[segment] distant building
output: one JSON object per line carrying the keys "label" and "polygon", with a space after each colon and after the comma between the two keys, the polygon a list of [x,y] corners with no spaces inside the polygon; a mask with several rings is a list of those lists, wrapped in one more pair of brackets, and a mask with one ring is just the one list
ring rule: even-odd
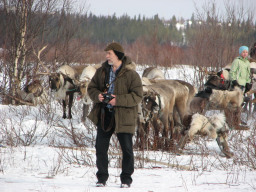
{"label": "distant building", "polygon": [[185,27],[184,22],[183,24],[178,22],[177,24],[176,22],[176,26],[177,30],[180,30],[178,31],[183,30],[185,29]]}
{"label": "distant building", "polygon": [[192,25],[192,21],[191,20],[187,20],[187,21],[182,22],[184,23],[180,22],[177,22],[176,25],[177,30],[180,30],[178,31],[186,29],[187,27]]}

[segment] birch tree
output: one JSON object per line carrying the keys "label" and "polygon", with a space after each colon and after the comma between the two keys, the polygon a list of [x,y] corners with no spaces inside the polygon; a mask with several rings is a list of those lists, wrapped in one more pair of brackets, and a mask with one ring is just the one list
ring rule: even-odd
{"label": "birch tree", "polygon": [[[70,27],[65,25],[51,26],[47,25],[50,19],[52,18],[61,11],[65,10],[63,7],[70,9],[75,1],[67,0],[0,0],[0,11],[4,18],[3,21],[4,30],[2,30],[0,35],[5,36],[3,41],[7,56],[3,65],[6,70],[7,82],[7,86],[8,90],[4,90],[4,95],[9,95],[7,103],[15,104],[15,101],[9,98],[15,97],[18,89],[22,89],[22,87],[29,79],[35,75],[35,69],[38,69],[38,61],[33,52],[37,52],[48,43],[44,38],[53,31],[52,29],[57,27],[61,28]],[[64,38],[62,37],[58,37],[58,41]]]}

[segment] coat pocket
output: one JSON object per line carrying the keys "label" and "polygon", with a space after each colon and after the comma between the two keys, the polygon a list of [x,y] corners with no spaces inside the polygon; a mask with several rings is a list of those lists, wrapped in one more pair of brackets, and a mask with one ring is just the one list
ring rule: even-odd
{"label": "coat pocket", "polygon": [[130,107],[128,108],[123,108],[122,114],[122,118],[121,120],[123,125],[126,126],[131,126],[135,125],[135,119],[136,121],[135,112],[134,113],[135,109],[134,108],[130,108]]}

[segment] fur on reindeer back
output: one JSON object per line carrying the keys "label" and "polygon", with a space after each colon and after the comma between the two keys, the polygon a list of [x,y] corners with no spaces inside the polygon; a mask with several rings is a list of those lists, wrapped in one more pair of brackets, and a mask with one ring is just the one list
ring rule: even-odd
{"label": "fur on reindeer back", "polygon": [[226,119],[224,114],[221,113],[212,115],[211,117],[207,117],[203,115],[197,113],[193,115],[189,115],[185,118],[185,122],[184,124],[187,129],[188,130],[184,130],[184,135],[180,140],[177,147],[183,149],[188,139],[192,140],[196,134],[209,137],[216,140],[222,152],[226,157],[226,158],[230,158],[234,155],[230,150],[227,141],[227,134],[229,130],[228,124],[226,123]]}
{"label": "fur on reindeer back", "polygon": [[214,106],[218,108],[224,108],[224,109],[228,107],[229,108],[236,108],[241,106],[244,98],[243,92],[239,87],[235,87],[233,91],[223,90],[225,91],[219,90],[215,90],[213,89],[209,99],[210,104],[211,104],[213,108]]}
{"label": "fur on reindeer back", "polygon": [[192,140],[195,134],[199,134],[206,135],[213,139],[216,139],[217,137],[217,133],[220,132],[225,132],[229,130],[229,128],[226,122],[226,120],[225,115],[221,113],[212,115],[211,117],[207,117],[203,115],[197,113],[192,116],[192,120],[190,125],[190,129],[188,131],[189,138]]}

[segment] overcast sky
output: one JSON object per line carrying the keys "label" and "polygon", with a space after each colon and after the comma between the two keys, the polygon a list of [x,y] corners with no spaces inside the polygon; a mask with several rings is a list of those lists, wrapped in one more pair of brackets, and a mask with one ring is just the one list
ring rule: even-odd
{"label": "overcast sky", "polygon": [[202,12],[202,7],[209,4],[214,1],[215,1],[217,5],[217,9],[222,13],[224,13],[224,2],[229,1],[239,3],[243,2],[250,7],[255,6],[256,0],[86,0],[88,8],[88,12],[90,12],[98,16],[101,15],[112,15],[115,13],[118,17],[126,14],[132,17],[136,15],[146,16],[150,18],[157,14],[161,18],[170,19],[174,14],[178,18],[190,19],[193,12],[196,12],[194,7],[198,7]]}

